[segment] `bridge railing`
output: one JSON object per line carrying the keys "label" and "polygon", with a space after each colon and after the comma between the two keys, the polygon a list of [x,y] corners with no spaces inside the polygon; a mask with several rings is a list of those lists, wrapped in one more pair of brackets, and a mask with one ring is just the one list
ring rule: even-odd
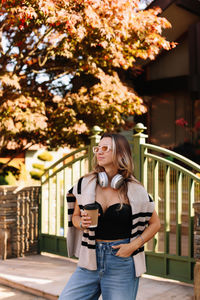
{"label": "bridge railing", "polygon": [[190,282],[193,280],[193,269],[195,260],[193,254],[193,227],[194,211],[193,206],[194,202],[200,202],[200,166],[194,162],[170,150],[154,145],[146,143],[146,137],[138,127],[137,132],[133,147],[140,150],[139,154],[135,154],[136,173],[155,202],[156,209],[161,221],[161,229],[151,241],[146,246],[147,261],[149,273]]}

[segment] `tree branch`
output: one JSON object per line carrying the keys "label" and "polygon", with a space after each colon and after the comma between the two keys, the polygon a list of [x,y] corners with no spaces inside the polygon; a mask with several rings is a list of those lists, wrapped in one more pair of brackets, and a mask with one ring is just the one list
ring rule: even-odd
{"label": "tree branch", "polygon": [[17,151],[14,151],[16,152],[12,155],[11,156],[9,160],[4,164],[2,166],[0,169],[0,174],[3,173],[4,170],[13,159],[16,158],[17,155],[24,152],[30,148],[33,144],[31,143],[29,144],[27,144],[29,145],[24,147],[24,148]]}

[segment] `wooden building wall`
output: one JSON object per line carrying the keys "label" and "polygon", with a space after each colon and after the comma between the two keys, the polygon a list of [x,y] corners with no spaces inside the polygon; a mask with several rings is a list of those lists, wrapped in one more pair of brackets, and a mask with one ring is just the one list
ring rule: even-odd
{"label": "wooden building wall", "polygon": [[194,0],[197,5],[189,5],[187,0],[156,0],[149,6],[160,5],[163,10],[161,16],[167,18],[172,25],[172,28],[165,31],[164,34],[168,40],[174,41],[178,43],[176,48],[170,51],[164,51],[153,61],[144,66],[145,71],[141,79],[137,85],[139,94],[144,98],[148,107],[147,120],[146,124],[148,128],[149,141],[155,144],[170,148],[182,144],[186,141],[194,142],[195,136],[191,131],[178,127],[175,123],[177,119],[183,118],[188,121],[189,127],[193,127],[196,122],[200,119],[200,3]]}

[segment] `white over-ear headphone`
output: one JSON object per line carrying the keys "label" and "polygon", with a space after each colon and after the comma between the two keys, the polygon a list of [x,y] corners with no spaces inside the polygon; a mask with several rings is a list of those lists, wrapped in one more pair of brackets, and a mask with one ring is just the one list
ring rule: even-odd
{"label": "white over-ear headphone", "polygon": [[[124,180],[123,176],[119,174],[117,174],[112,178],[111,183],[111,188],[116,189],[117,189],[123,184]],[[99,172],[98,175],[98,182],[101,187],[107,187],[108,185],[108,177],[106,173],[107,172]]]}

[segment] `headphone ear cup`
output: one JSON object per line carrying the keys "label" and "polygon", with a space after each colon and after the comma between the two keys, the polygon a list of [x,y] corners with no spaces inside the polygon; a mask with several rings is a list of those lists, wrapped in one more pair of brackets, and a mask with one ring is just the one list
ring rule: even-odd
{"label": "headphone ear cup", "polygon": [[112,179],[111,183],[111,187],[114,189],[116,189],[121,188],[119,187],[123,184],[124,180],[123,176],[120,174],[115,175]]}
{"label": "headphone ear cup", "polygon": [[108,178],[106,173],[104,172],[99,172],[98,175],[98,181],[100,186],[103,187],[107,187],[108,185]]}

